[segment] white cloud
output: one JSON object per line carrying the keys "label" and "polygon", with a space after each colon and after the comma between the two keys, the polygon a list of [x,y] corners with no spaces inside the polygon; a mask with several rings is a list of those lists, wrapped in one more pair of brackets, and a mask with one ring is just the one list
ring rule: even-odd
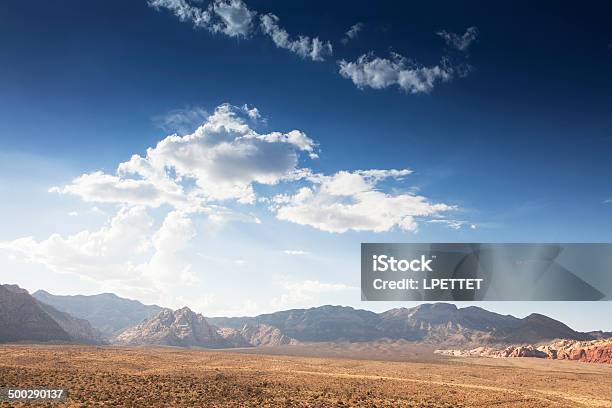
{"label": "white cloud", "polygon": [[468,49],[471,44],[478,38],[479,32],[478,28],[474,26],[467,28],[466,32],[462,35],[461,35],[443,30],[436,33],[439,36],[444,39],[447,44],[448,45],[460,51],[464,51]]}
{"label": "white cloud", "polygon": [[[147,4],[157,10],[166,8],[183,22],[190,22],[197,28],[203,28],[214,33],[221,33],[234,38],[248,38],[255,32],[256,27],[253,22],[258,13],[254,10],[250,10],[242,0],[215,0],[205,9],[193,5],[186,0],[149,0]],[[296,38],[291,38],[288,32],[278,24],[279,19],[275,14],[268,13],[260,16],[259,21],[259,27],[262,33],[270,37],[277,47],[286,49],[302,57],[317,61],[323,61],[328,56],[333,55],[333,47],[329,41],[323,41],[316,37],[311,37],[299,34]],[[356,26],[352,27],[347,35],[355,36],[360,28]]]}
{"label": "white cloud", "polygon": [[457,230],[467,226],[468,227],[472,229],[474,229],[477,227],[473,224],[470,225],[467,221],[463,220],[443,219],[432,219],[427,221],[428,223],[445,225],[446,226],[452,229]]}
{"label": "white cloud", "polygon": [[152,243],[155,250],[153,255],[147,263],[139,266],[143,273],[156,282],[193,284],[198,282],[198,277],[191,271],[191,265],[181,260],[178,253],[186,248],[190,241],[195,237],[196,233],[192,220],[185,214],[178,211],[172,211],[165,218],[162,225],[152,238]]}
{"label": "white cloud", "polygon": [[207,211],[203,203],[232,199],[244,203],[251,203],[255,201],[254,183],[271,185],[296,176],[300,152],[304,152],[311,156],[315,155],[316,143],[304,133],[298,130],[260,134],[251,128],[245,118],[260,115],[256,108],[240,108],[225,104],[218,107],[196,131],[185,136],[171,135],[158,142],[156,146],[147,149],[146,156],[133,155],[130,160],[119,164],[116,175],[107,174],[99,171],[81,175],[65,187],[54,187],[49,191],[76,195],[87,201],[96,202],[118,203],[156,207],[166,203],[183,211]]}
{"label": "white cloud", "polygon": [[300,153],[316,156],[316,143],[301,131],[258,133],[249,126],[249,118],[259,116],[257,108],[245,106],[241,108],[225,104],[218,107],[195,132],[184,136],[170,135],[148,149],[145,156],[133,155],[130,160],[119,164],[115,176],[98,171],[81,175],[64,187],[54,187],[49,191],[80,196],[85,201],[156,207],[167,205],[183,213],[199,212],[207,214],[210,228],[218,228],[229,221],[262,223],[258,217],[250,213],[236,212],[216,203],[227,200],[248,203],[257,203],[254,184],[273,185],[284,181],[283,188],[299,182],[302,187],[292,194],[277,194],[271,197],[260,197],[258,201],[267,203],[279,219],[314,227],[324,231],[342,233],[350,230],[382,232],[397,227],[406,231],[416,231],[418,217],[430,217],[455,208],[449,205],[430,203],[425,197],[410,193],[391,193],[382,191],[378,183],[385,179],[399,180],[411,173],[409,169],[340,171],[332,175],[315,174],[308,168],[297,167]]}
{"label": "white cloud", "polygon": [[421,93],[429,93],[434,87],[437,82],[445,82],[452,79],[455,71],[444,59],[439,65],[428,67],[419,66],[409,63],[407,59],[398,54],[393,53],[390,59],[376,57],[371,54],[365,54],[359,57],[356,61],[350,62],[343,60],[339,61],[339,71],[342,76],[352,81],[360,89],[367,87],[381,89],[396,85],[406,92],[414,94]]}
{"label": "white cloud", "polygon": [[74,217],[78,216],[79,215],[78,212],[74,211],[72,211],[68,213],[69,216]]}
{"label": "white cloud", "polygon": [[186,202],[183,190],[180,186],[170,183],[156,183],[152,180],[140,179],[128,179],[113,175],[106,174],[100,171],[84,174],[74,179],[70,184],[63,187],[51,187],[48,192],[63,194],[70,194],[78,196],[87,202],[110,203],[118,203],[156,207],[168,202],[174,206],[179,206]]}
{"label": "white cloud", "polygon": [[308,255],[309,253],[309,252],[301,250],[292,250],[288,249],[283,251],[285,254],[295,256],[299,256]]}
{"label": "white cloud", "polygon": [[260,25],[263,32],[271,38],[277,47],[286,49],[304,58],[309,58],[314,61],[324,61],[326,57],[333,54],[333,49],[330,42],[324,42],[317,37],[312,38],[307,36],[300,35],[297,39],[291,39],[287,31],[279,26],[279,18],[273,14],[269,13],[264,15],[260,16]]}
{"label": "white cloud", "polygon": [[164,8],[170,11],[183,22],[190,22],[197,28],[203,28],[215,33],[222,33],[228,36],[237,38],[249,36],[253,29],[253,25],[252,21],[257,13],[248,9],[243,0],[215,0],[205,9],[192,5],[188,0],[148,0],[149,6],[158,10]]}
{"label": "white cloud", "polygon": [[214,32],[221,32],[231,37],[248,37],[254,27],[252,21],[257,13],[248,9],[243,1],[239,0],[214,0],[209,9],[217,16],[218,20],[212,23],[211,30]]}
{"label": "white cloud", "polygon": [[251,107],[251,108],[246,104],[244,104],[242,108],[243,111],[247,114],[250,119],[255,120],[259,120],[261,119],[261,115],[259,111],[256,107]]}
{"label": "white cloud", "polygon": [[7,250],[19,256],[24,261],[43,264],[53,271],[61,273],[70,273],[94,279],[124,279],[134,272],[135,262],[142,255],[152,246],[151,237],[153,221],[147,214],[144,207],[121,208],[107,226],[92,232],[86,230],[66,237],[55,234],[44,240],[38,241],[31,237],[22,238],[7,242],[0,243],[0,248]]}
{"label": "white cloud", "polygon": [[339,283],[327,283],[316,280],[307,280],[300,282],[286,282],[282,283],[282,286],[285,291],[282,295],[272,298],[270,303],[273,308],[280,309],[311,302],[320,294],[337,292],[354,289],[353,287]]}
{"label": "white cloud", "polygon": [[211,17],[209,11],[198,8],[200,7],[193,6],[186,0],[149,0],[148,5],[158,10],[162,8],[165,8],[171,11],[180,21],[193,23],[194,27],[210,29]]}
{"label": "white cloud", "polygon": [[435,204],[429,202],[425,197],[407,193],[390,194],[379,190],[376,185],[382,180],[390,178],[398,180],[410,174],[411,170],[364,170],[351,172],[341,171],[331,176],[317,175],[311,177],[312,186],[300,188],[295,195],[277,195],[272,201],[271,209],[276,212],[277,218],[303,225],[307,225],[327,232],[342,233],[350,230],[380,232],[388,231],[395,227],[405,231],[415,231],[417,227],[416,217],[427,217],[455,209],[455,207],[441,203]]}
{"label": "white cloud", "polygon": [[153,299],[161,299],[173,286],[194,284],[199,280],[193,272],[190,264],[182,260],[180,255],[195,235],[195,231],[192,220],[185,214],[177,211],[169,212],[159,229],[153,230],[153,219],[148,215],[145,207],[137,206],[129,208],[125,207],[120,209],[107,225],[93,232],[87,230],[65,237],[55,233],[48,238],[40,241],[30,237],[0,243],[0,248],[7,251],[21,261],[41,264],[54,272],[74,275],[84,279],[96,282],[110,290],[116,290],[124,294],[143,296]]}
{"label": "white cloud", "polygon": [[346,32],[345,37],[340,41],[344,44],[346,44],[351,40],[355,39],[358,37],[358,33],[363,30],[364,26],[364,24],[360,22],[359,22],[350,27],[350,29]]}

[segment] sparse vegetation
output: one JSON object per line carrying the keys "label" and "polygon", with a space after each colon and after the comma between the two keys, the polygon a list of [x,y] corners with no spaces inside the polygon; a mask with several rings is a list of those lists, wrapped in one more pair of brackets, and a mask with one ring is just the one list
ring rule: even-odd
{"label": "sparse vegetation", "polygon": [[[612,367],[605,365],[590,365],[559,361],[544,361],[528,359],[469,359],[465,360],[439,359],[422,362],[403,362],[250,354],[220,351],[208,351],[167,348],[139,348],[59,346],[6,345],[0,347],[0,386],[39,387],[53,386],[67,388],[70,397],[66,407],[114,406],[137,407],[374,407],[567,407],[612,407]],[[1,407],[15,406],[4,402]]]}

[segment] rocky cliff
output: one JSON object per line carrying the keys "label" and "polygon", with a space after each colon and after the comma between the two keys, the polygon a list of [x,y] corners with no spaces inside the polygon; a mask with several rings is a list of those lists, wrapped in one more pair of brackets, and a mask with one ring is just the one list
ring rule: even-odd
{"label": "rocky cliff", "polygon": [[219,334],[216,327],[209,324],[201,314],[197,314],[185,307],[174,311],[165,308],[158,314],[152,318],[124,331],[115,338],[116,343],[124,345],[158,345],[188,347],[221,348],[233,346],[230,342]]}

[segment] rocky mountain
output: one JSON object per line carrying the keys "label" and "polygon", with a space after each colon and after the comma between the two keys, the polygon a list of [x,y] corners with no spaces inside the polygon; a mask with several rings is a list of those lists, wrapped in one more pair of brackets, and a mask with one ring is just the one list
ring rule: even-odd
{"label": "rocky mountain", "polygon": [[338,306],[325,306],[307,309],[297,309],[250,317],[226,318],[208,318],[210,322],[218,326],[239,329],[246,324],[254,325],[263,324],[278,328],[283,334],[301,342],[344,341],[354,342],[371,341],[385,338],[393,340],[405,340],[439,345],[460,346],[494,344],[534,343],[556,339],[591,340],[596,338],[590,334],[577,332],[560,322],[542,315],[534,314],[521,319],[513,316],[494,313],[478,307],[457,308],[454,304],[437,303],[424,304],[411,308],[400,308],[377,314],[373,312]]}
{"label": "rocky mountain", "polygon": [[569,340],[561,340],[550,343],[537,346],[535,345],[516,345],[503,348],[480,347],[469,350],[436,350],[435,353],[449,356],[462,357],[489,357],[493,358],[512,357],[525,357],[542,358],[562,360],[572,360],[585,362],[602,363],[612,364],[612,338],[587,341]]}
{"label": "rocky mountain", "polygon": [[87,320],[76,318],[67,313],[59,311],[52,306],[46,304],[39,301],[38,303],[45,312],[55,320],[55,321],[70,337],[71,341],[88,344],[104,344],[108,342],[104,337],[101,332],[93,328]]}
{"label": "rocky mountain", "polygon": [[376,313],[363,310],[357,310],[350,307],[334,306],[322,306],[317,308],[288,310],[247,318],[243,317],[233,318],[207,318],[211,323],[221,327],[242,328],[245,324],[254,325],[264,324],[278,329],[287,336],[303,342],[313,342],[342,340],[351,341],[368,341],[383,337],[385,335],[376,327],[380,319]]}
{"label": "rocky mountain", "polygon": [[103,342],[101,334],[93,328],[87,321],[75,318],[66,313],[61,312],[51,306],[38,301],[25,290],[15,285],[0,285],[0,342],[23,341],[62,341],[95,344],[99,344]]}
{"label": "rocky mountain", "polygon": [[218,329],[218,333],[232,343],[236,347],[264,347],[286,345],[293,345],[298,343],[296,340],[282,333],[278,328],[263,324],[245,324],[241,329],[227,328]]}
{"label": "rocky mountain", "polygon": [[599,330],[597,331],[592,331],[585,333],[596,339],[605,339],[612,338],[612,332],[606,332]]}
{"label": "rocky mountain", "polygon": [[0,285],[0,342],[29,341],[70,341],[70,337],[51,316],[45,312],[34,298],[26,291],[14,285]]}
{"label": "rocky mountain", "polygon": [[234,346],[229,341],[218,333],[216,327],[209,324],[201,314],[197,314],[185,307],[175,311],[164,309],[152,318],[124,331],[115,338],[116,343],[123,345],[155,345],[189,347],[221,348]]}
{"label": "rocky mountain", "polygon": [[87,296],[82,295],[68,296],[61,296],[53,295],[40,289],[32,295],[36,299],[72,316],[87,320],[94,327],[107,337],[112,338],[126,329],[135,325],[158,314],[163,309],[156,305],[145,305],[135,300],[126,299],[110,293]]}

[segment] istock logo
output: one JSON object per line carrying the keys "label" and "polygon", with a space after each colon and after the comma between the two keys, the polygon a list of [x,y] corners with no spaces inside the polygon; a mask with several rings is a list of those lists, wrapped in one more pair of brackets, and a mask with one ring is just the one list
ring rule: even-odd
{"label": "istock logo", "polygon": [[420,259],[414,259],[410,260],[404,259],[396,259],[392,256],[382,255],[373,255],[373,272],[380,272],[391,271],[395,272],[399,271],[404,272],[408,271],[419,272],[432,272],[430,265],[435,256],[430,259],[426,259],[425,255],[421,255]]}

